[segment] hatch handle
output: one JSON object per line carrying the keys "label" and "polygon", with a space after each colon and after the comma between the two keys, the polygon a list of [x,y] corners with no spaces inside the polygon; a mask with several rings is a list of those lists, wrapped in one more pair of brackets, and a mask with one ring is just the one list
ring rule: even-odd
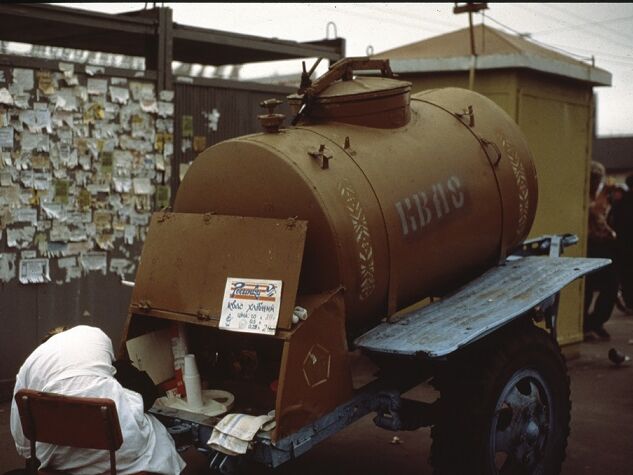
{"label": "hatch handle", "polygon": [[354,71],[369,70],[380,70],[383,77],[388,77],[393,78],[394,76],[388,59],[371,59],[368,57],[351,57],[342,59],[333,64],[328,71],[311,85],[304,90],[300,90],[299,94],[303,93],[309,96],[316,96],[322,92],[334,82],[340,79],[347,80],[352,80]]}
{"label": "hatch handle", "polygon": [[341,79],[344,81],[350,81],[354,76],[354,71],[372,71],[379,70],[383,77],[395,78],[388,59],[371,59],[365,55],[359,57],[345,58],[339,60],[331,66],[328,72],[312,83],[310,80],[310,74],[314,71],[316,64],[312,68],[309,73],[304,70],[301,80],[301,84],[297,93],[303,96],[301,100],[301,106],[298,113],[292,121],[292,125],[297,125],[300,119],[312,105],[314,98],[327,89],[332,83]]}
{"label": "hatch handle", "polygon": [[321,144],[318,150],[312,150],[308,152],[309,156],[314,159],[321,159],[321,169],[329,169],[329,162],[333,157],[332,153],[328,150],[324,144]]}
{"label": "hatch handle", "polygon": [[496,154],[496,160],[494,160],[493,167],[497,167],[501,159],[502,155],[500,150],[498,146],[495,142],[488,140],[484,138],[479,139],[483,145],[484,151],[492,163],[493,161],[488,152],[488,147],[491,146]]}
{"label": "hatch handle", "polygon": [[301,106],[299,111],[292,121],[293,126],[297,124],[300,119],[312,105],[314,98],[326,89],[334,82],[340,79],[347,80],[352,80],[354,71],[369,70],[380,70],[382,77],[394,78],[395,76],[391,69],[390,64],[388,59],[371,59],[368,57],[348,57],[340,60],[333,64],[325,74],[312,83],[309,78],[318,63],[315,64],[309,73],[305,71],[305,64],[304,62],[301,84],[297,93],[302,96]]}

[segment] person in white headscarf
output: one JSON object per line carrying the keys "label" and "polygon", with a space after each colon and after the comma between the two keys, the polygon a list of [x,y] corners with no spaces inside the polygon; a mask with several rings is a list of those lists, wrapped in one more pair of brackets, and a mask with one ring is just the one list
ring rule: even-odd
{"label": "person in white headscarf", "polygon": [[[173,439],[162,424],[151,415],[144,412],[143,400],[140,394],[125,388],[115,379],[114,356],[111,340],[101,329],[81,325],[54,335],[35,349],[22,366],[17,374],[10,420],[11,431],[19,454],[26,458],[30,456],[30,443],[23,434],[14,394],[23,388],[72,396],[112,398],[116,405],[123,437],[123,444],[116,453],[117,470],[121,475],[143,471],[167,475],[180,474],[186,465],[176,450]],[[72,448],[38,443],[36,449],[38,458],[44,468],[88,475],[106,473],[110,469],[109,452],[100,450]]]}

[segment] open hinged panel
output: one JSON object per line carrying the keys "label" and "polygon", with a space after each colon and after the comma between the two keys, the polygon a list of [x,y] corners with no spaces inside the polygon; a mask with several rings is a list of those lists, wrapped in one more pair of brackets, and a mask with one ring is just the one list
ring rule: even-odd
{"label": "open hinged panel", "polygon": [[182,321],[217,326],[220,318],[227,278],[259,279],[282,282],[281,301],[277,328],[290,329],[292,322],[292,316],[298,285],[307,227],[307,221],[179,213],[155,213],[151,221],[138,269],[131,304],[131,311]]}
{"label": "open hinged panel", "polygon": [[[230,392],[236,401],[229,412],[263,415],[275,410],[276,429],[270,434],[273,440],[283,437],[324,415],[350,396],[352,391],[345,332],[345,312],[341,288],[312,295],[298,295],[298,285],[307,226],[306,221],[174,213],[158,213],[153,216],[141,258],[121,350],[135,360],[125,343],[142,336],[183,333],[187,346],[186,352],[195,354],[203,388]],[[279,318],[275,334],[246,333],[218,328],[224,300],[226,283],[229,277],[282,281]],[[219,419],[186,411],[168,411],[171,417],[212,426]],[[162,339],[157,336],[151,346],[153,351],[171,352],[169,336]],[[293,325],[292,316],[295,305],[307,309],[308,318]],[[145,360],[156,360],[156,355],[151,354]]]}

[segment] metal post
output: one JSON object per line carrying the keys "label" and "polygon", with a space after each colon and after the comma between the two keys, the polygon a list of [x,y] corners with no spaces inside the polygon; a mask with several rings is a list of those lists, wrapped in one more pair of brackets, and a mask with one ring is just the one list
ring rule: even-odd
{"label": "metal post", "polygon": [[469,76],[469,89],[472,90],[474,89],[475,63],[476,61],[476,56],[474,34],[472,16],[472,11],[468,11],[469,23],[469,27],[471,50],[471,56]]}
{"label": "metal post", "polygon": [[469,19],[469,26],[471,57],[469,73],[469,89],[474,90],[475,73],[477,57],[475,43],[472,13],[487,9],[487,3],[481,3],[467,2],[466,5],[458,5],[456,2],[453,11],[456,14],[467,12]]}
{"label": "metal post", "polygon": [[169,8],[160,8],[164,12],[164,16],[162,22],[161,34],[163,38],[164,58],[164,64],[163,77],[164,89],[168,90],[172,90],[173,86],[172,64],[173,56],[173,11]]}

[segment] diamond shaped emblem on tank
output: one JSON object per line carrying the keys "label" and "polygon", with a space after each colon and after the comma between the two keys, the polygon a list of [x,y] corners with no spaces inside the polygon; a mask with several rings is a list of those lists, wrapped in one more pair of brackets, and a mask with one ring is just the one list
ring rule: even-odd
{"label": "diamond shaped emblem on tank", "polygon": [[316,344],[311,347],[304,360],[303,365],[303,374],[308,386],[315,387],[325,382],[329,379],[330,373],[331,356],[329,351],[320,345]]}

